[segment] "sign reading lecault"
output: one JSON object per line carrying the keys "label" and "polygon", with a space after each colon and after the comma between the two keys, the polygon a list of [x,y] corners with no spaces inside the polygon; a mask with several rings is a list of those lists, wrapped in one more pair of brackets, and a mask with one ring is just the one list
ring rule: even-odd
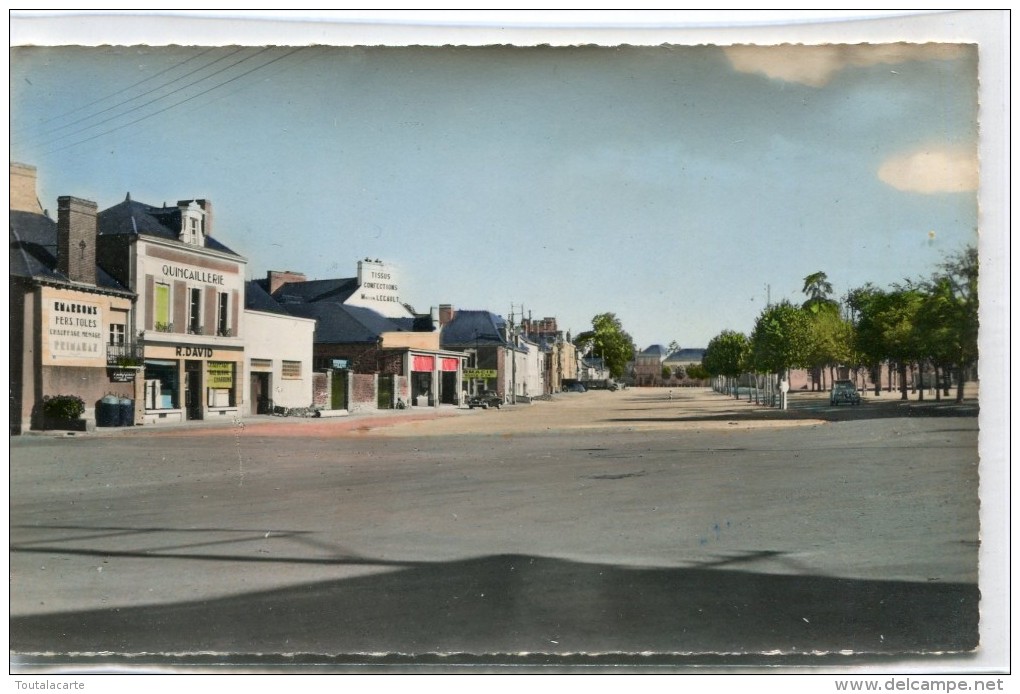
{"label": "sign reading lecault", "polygon": [[412,316],[400,299],[397,273],[393,266],[385,264],[378,260],[366,259],[358,262],[358,288],[345,303],[369,308],[389,318],[405,318]]}
{"label": "sign reading lecault", "polygon": [[54,299],[48,302],[47,338],[50,359],[70,358],[77,359],[86,358],[105,359],[102,312],[100,305],[92,302],[73,300]]}

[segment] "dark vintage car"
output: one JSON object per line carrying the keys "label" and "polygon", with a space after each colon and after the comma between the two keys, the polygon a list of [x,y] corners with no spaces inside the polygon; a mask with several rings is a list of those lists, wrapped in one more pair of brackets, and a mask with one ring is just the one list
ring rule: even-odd
{"label": "dark vintage car", "polygon": [[565,384],[562,388],[563,392],[578,392],[582,393],[587,391],[585,386],[579,382],[574,382]]}
{"label": "dark vintage car", "polygon": [[469,398],[468,405],[471,410],[477,407],[484,409],[491,407],[500,408],[502,404],[502,400],[496,391],[484,390]]}
{"label": "dark vintage car", "polygon": [[857,405],[861,404],[861,396],[854,383],[849,380],[839,380],[834,383],[830,393],[830,405],[836,406],[843,403]]}

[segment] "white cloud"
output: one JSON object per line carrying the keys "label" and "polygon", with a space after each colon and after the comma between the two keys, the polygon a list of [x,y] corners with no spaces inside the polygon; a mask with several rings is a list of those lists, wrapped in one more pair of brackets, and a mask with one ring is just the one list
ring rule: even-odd
{"label": "white cloud", "polygon": [[948,60],[962,57],[970,47],[962,44],[917,44],[898,43],[894,44],[866,44],[846,45],[834,44],[812,45],[799,45],[787,44],[774,46],[742,45],[724,47],[724,51],[734,69],[741,73],[762,74],[770,78],[818,87],[825,86],[836,73],[847,67],[860,67],[881,64],[894,65],[910,61],[927,60]]}
{"label": "white cloud", "polygon": [[978,188],[978,162],[975,154],[964,150],[939,148],[930,148],[892,156],[880,165],[877,176],[887,184],[899,190],[928,194],[969,192]]}

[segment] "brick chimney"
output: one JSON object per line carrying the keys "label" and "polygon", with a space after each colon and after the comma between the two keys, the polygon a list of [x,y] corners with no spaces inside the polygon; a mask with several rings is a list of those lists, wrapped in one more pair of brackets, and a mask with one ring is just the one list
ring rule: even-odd
{"label": "brick chimney", "polygon": [[275,293],[281,286],[290,283],[306,282],[306,277],[303,273],[299,273],[290,271],[268,271],[267,275],[268,291],[271,294]]}
{"label": "brick chimney", "polygon": [[205,214],[203,233],[208,237],[212,237],[213,225],[213,206],[211,200],[205,199],[199,199],[196,201]]}
{"label": "brick chimney", "polygon": [[43,210],[37,195],[37,172],[36,167],[25,164],[10,162],[10,210],[42,214]]}
{"label": "brick chimney", "polygon": [[440,327],[444,326],[452,321],[455,315],[455,310],[451,304],[439,304],[439,323]]}
{"label": "brick chimney", "polygon": [[69,196],[60,196],[58,200],[57,234],[58,246],[57,252],[58,270],[69,278],[72,282],[96,285],[96,279],[97,203]]}

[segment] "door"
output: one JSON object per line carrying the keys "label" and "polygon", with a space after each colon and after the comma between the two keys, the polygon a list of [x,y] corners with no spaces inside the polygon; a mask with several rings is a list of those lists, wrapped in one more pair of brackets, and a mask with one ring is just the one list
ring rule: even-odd
{"label": "door", "polygon": [[251,401],[255,407],[255,414],[272,414],[272,402],[270,396],[271,391],[270,384],[270,374],[265,372],[251,372]]}
{"label": "door", "polygon": [[201,420],[203,417],[201,392],[202,394],[202,362],[189,360],[185,364],[185,409],[186,419],[191,420]]}
{"label": "door", "polygon": [[377,405],[379,409],[391,409],[393,406],[393,375],[379,375],[378,382]]}

